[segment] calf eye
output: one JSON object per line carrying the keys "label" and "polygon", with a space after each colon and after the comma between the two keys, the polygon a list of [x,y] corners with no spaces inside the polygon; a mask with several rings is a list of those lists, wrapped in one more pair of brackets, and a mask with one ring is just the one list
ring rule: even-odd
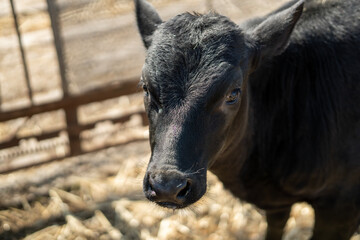
{"label": "calf eye", "polygon": [[233,89],[226,97],[225,101],[227,105],[232,105],[238,102],[241,92],[241,89],[239,88],[235,88],[237,89]]}
{"label": "calf eye", "polygon": [[146,84],[143,84],[142,89],[143,87],[144,94],[146,97],[150,95],[149,94],[148,88]]}

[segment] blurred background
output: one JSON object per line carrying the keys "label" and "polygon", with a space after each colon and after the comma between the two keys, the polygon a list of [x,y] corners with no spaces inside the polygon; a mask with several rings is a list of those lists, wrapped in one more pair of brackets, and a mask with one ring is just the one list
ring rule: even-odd
{"label": "blurred background", "polygon": [[[142,178],[149,156],[147,121],[144,113],[141,89],[137,87],[145,52],[134,20],[133,1],[127,0],[0,0],[0,239],[263,239],[266,226],[263,213],[252,206],[233,198],[216,178],[209,173],[209,189],[205,197],[189,209],[175,212],[162,209],[145,200],[142,191]],[[281,0],[154,0],[151,2],[164,20],[186,11],[204,13],[213,9],[237,22],[255,16],[260,16],[271,11],[286,1]],[[307,204],[296,204],[293,209],[287,228],[286,239],[308,239],[313,223],[313,210]],[[360,239],[358,235],[352,239]]]}

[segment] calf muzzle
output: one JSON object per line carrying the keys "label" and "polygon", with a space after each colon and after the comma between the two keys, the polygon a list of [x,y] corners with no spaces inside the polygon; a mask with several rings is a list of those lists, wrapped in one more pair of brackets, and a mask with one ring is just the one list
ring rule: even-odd
{"label": "calf muzzle", "polygon": [[192,190],[192,180],[182,173],[178,171],[174,170],[169,170],[163,171],[148,172],[144,179],[144,191],[146,196],[149,200],[154,202],[164,207],[175,209],[186,207],[187,199],[190,194]]}

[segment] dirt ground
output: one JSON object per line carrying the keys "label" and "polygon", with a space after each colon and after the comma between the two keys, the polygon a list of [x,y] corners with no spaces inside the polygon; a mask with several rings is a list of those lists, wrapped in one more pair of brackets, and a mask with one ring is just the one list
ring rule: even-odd
{"label": "dirt ground", "polygon": [[[136,116],[113,133],[111,124],[105,122],[99,125],[94,132],[84,132],[83,138],[92,138],[82,146],[92,148],[96,144],[109,141],[114,137],[127,139],[133,136],[142,136],[126,144],[97,152],[0,175],[0,239],[11,239],[42,240],[123,239],[166,240],[170,239],[219,240],[244,239],[258,240],[263,239],[266,226],[263,212],[252,205],[234,198],[213,175],[209,172],[207,193],[199,202],[187,209],[179,211],[172,211],[161,208],[147,201],[142,192],[142,178],[150,153],[146,130]],[[133,6],[130,0],[58,0],[65,44],[65,54],[70,91],[76,93],[101,85],[138,76],[144,59],[144,51],[134,21]],[[45,0],[15,0],[28,61],[35,103],[52,101],[62,96],[61,86]],[[12,24],[8,1],[4,0],[0,2],[0,73],[1,111],[29,105],[16,37]],[[164,19],[185,11],[205,12],[212,8],[238,22],[249,17],[267,13],[286,1],[244,0],[195,1],[191,0],[153,0],[154,4]],[[63,111],[58,111],[26,119],[19,119],[0,123],[0,141],[16,133],[22,136],[51,128],[62,128],[65,123]],[[142,93],[81,107],[78,113],[81,122],[91,121],[103,115],[107,116],[134,108],[142,108]],[[285,240],[306,239],[310,237],[313,224],[313,209],[304,202],[293,207],[286,229]],[[56,154],[63,154],[67,140],[61,136],[52,149]],[[30,157],[39,158],[43,153],[29,151],[15,161],[24,161]],[[0,166],[11,155],[8,150],[0,150]],[[351,240],[360,240],[360,235],[355,235]]]}
{"label": "dirt ground", "polygon": [[[3,208],[0,212],[0,239],[25,239],[29,240],[54,239],[140,239],[148,240],[155,239],[163,240],[174,239],[207,239],[216,240],[239,239],[263,239],[266,225],[262,211],[247,203],[234,198],[213,175],[209,173],[207,194],[196,204],[187,209],[175,212],[161,208],[145,200],[142,191],[142,179],[149,155],[149,146],[147,140],[116,147],[75,158],[71,158],[45,165],[0,176],[0,204]],[[313,224],[313,211],[311,207],[303,202],[294,206],[286,228],[285,240],[309,239]],[[356,235],[351,240],[359,240],[360,236]]]}

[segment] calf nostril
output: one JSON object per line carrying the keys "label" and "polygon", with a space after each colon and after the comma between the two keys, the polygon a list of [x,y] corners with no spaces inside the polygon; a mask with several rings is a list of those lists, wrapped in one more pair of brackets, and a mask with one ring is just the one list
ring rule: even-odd
{"label": "calf nostril", "polygon": [[153,186],[153,182],[150,176],[148,176],[147,179],[144,190],[147,192],[147,195],[150,200],[151,198],[151,200],[156,198],[157,196],[156,192]]}
{"label": "calf nostril", "polygon": [[177,199],[184,198],[189,192],[191,187],[191,183],[188,179],[186,182],[181,184],[177,186],[179,189],[180,190],[176,196]]}

